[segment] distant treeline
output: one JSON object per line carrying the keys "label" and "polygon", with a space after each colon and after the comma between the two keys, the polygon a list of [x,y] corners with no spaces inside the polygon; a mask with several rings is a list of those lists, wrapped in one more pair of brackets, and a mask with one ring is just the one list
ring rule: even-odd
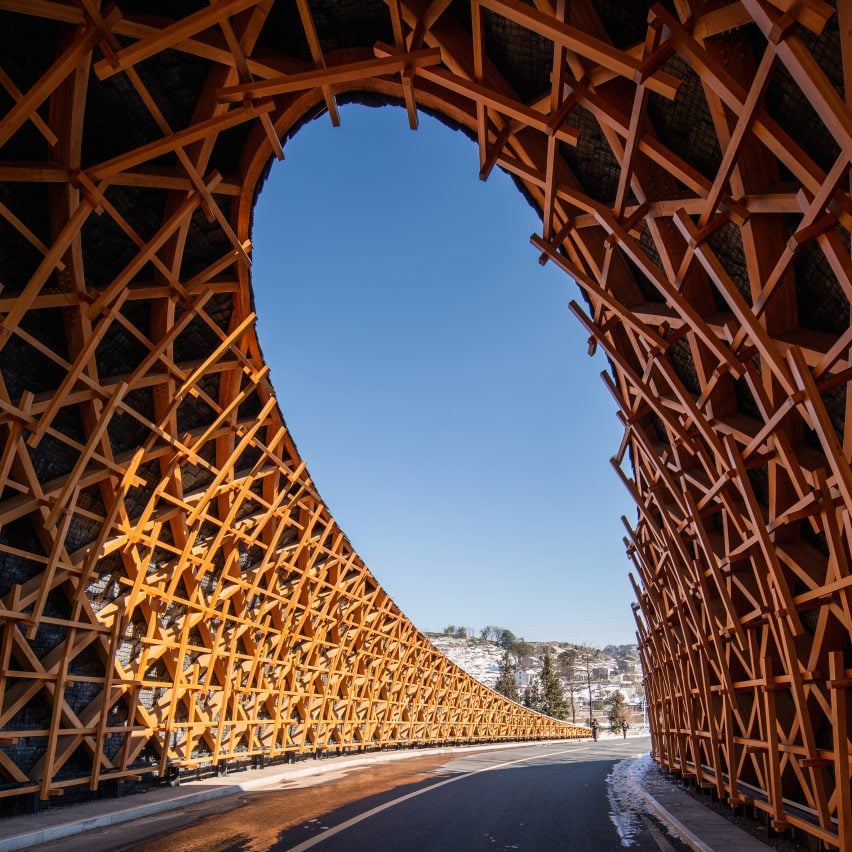
{"label": "distant treeline", "polygon": [[[494,643],[520,660],[523,656],[530,656],[533,652],[533,645],[522,638],[518,637],[508,628],[492,625],[488,625],[478,630],[478,638]],[[471,638],[477,638],[477,630],[463,626],[449,625],[443,631],[443,635],[464,639]]]}

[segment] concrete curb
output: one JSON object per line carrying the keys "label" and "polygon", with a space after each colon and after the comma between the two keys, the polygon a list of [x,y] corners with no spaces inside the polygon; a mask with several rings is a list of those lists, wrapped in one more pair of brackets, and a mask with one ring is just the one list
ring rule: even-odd
{"label": "concrete curb", "polygon": [[[237,783],[223,783],[221,779],[196,782],[177,788],[169,788],[173,792],[158,801],[150,801],[91,816],[74,819],[37,829],[31,828],[11,836],[2,837],[4,825],[0,821],[0,852],[30,848],[96,829],[115,825],[227,796],[258,789],[293,779],[358,768],[371,764],[390,762],[428,756],[526,747],[561,742],[584,742],[588,739],[483,744],[472,746],[455,746],[430,749],[414,749],[395,752],[381,752],[362,756],[333,758],[313,762],[307,765],[298,764],[245,773],[250,776]],[[91,805],[107,807],[118,800],[98,800]],[[71,806],[66,811],[70,817],[76,806]],[[61,811],[44,812],[44,818]],[[35,817],[15,817],[10,819],[39,819]],[[148,794],[137,794],[142,797]]]}
{"label": "concrete curb", "polygon": [[[661,820],[675,836],[696,852],[727,852],[732,849],[741,852],[764,852],[772,848],[740,826],[733,823],[703,803],[694,799],[671,783],[664,782],[657,789],[646,771],[639,777],[632,777],[627,781],[632,794],[639,794],[650,812]],[[627,760],[637,761],[641,755]]]}
{"label": "concrete curb", "polygon": [[674,834],[696,852],[715,852],[712,848],[702,841],[670,812],[658,802],[656,798],[639,785],[639,791],[652,811],[671,829]]}

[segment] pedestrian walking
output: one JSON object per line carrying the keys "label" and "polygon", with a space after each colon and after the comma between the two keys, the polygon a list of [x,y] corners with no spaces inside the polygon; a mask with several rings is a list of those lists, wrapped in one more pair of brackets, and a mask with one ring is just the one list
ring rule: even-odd
{"label": "pedestrian walking", "polygon": [[623,738],[626,739],[627,733],[629,726],[628,724],[625,720],[622,724],[622,730]]}
{"label": "pedestrian walking", "polygon": [[598,738],[598,723],[596,719],[592,719],[591,724],[592,735],[595,742],[597,742]]}

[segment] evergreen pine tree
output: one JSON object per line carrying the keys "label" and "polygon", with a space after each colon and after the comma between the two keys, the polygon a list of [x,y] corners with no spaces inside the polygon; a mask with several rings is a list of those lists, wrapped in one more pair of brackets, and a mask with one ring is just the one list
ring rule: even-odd
{"label": "evergreen pine tree", "polygon": [[610,725],[613,730],[618,730],[627,719],[628,714],[625,697],[619,690],[607,697],[605,702],[607,706],[607,715]]}
{"label": "evergreen pine tree", "polygon": [[557,673],[555,665],[550,653],[546,651],[544,655],[541,676],[541,711],[549,715],[558,718],[563,718],[565,711],[565,702],[562,685]]}
{"label": "evergreen pine tree", "polygon": [[506,697],[517,702],[519,699],[515,677],[517,666],[514,660],[511,656],[508,651],[505,651],[501,661],[499,675],[495,686],[495,690]]}
{"label": "evergreen pine tree", "polygon": [[530,709],[541,711],[541,695],[539,689],[538,681],[534,680],[525,690],[523,704]]}

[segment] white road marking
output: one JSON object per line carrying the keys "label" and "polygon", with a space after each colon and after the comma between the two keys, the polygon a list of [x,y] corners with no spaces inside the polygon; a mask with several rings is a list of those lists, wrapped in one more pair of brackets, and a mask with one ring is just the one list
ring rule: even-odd
{"label": "white road marking", "polygon": [[459,781],[484,772],[495,770],[516,764],[557,755],[588,750],[588,747],[571,748],[539,755],[535,755],[486,767],[453,777],[397,798],[369,810],[291,848],[288,852],[303,852],[323,842],[327,839],[350,828],[371,817],[394,806],[454,782]]}

